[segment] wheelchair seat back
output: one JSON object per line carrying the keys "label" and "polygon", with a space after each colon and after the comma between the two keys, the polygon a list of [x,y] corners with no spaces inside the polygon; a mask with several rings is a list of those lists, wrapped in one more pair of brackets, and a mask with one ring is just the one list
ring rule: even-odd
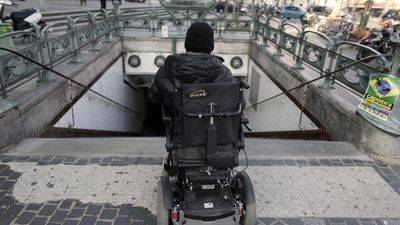
{"label": "wheelchair seat back", "polygon": [[232,167],[238,165],[238,146],[242,133],[240,121],[242,108],[241,104],[242,102],[243,91],[239,82],[225,82],[221,83],[198,83],[182,84],[181,89],[176,94],[176,112],[181,115],[176,117],[181,126],[181,143],[176,149],[174,156],[177,161],[181,164],[202,163],[215,167]]}

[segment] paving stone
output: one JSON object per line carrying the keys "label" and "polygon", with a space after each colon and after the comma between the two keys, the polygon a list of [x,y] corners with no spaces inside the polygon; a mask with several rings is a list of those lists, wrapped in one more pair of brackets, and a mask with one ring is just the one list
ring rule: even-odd
{"label": "paving stone", "polygon": [[309,165],[308,164],[307,160],[295,160],[296,164],[301,166],[305,165]]}
{"label": "paving stone", "polygon": [[29,156],[20,156],[16,157],[16,160],[14,161],[20,162],[29,161],[27,160],[31,157]]}
{"label": "paving stone", "polygon": [[161,165],[163,160],[161,159],[163,158],[152,158],[151,161],[151,165]]}
{"label": "paving stone", "polygon": [[101,165],[107,165],[111,164],[112,160],[113,162],[113,157],[106,157],[104,158],[103,158],[100,164]]}
{"label": "paving stone", "polygon": [[327,159],[320,159],[319,161],[322,166],[332,166],[332,163]]}
{"label": "paving stone", "polygon": [[64,160],[65,159],[56,158],[52,159],[49,163],[49,164],[53,164],[53,165],[62,163]]}
{"label": "paving stone", "polygon": [[64,210],[56,210],[56,211],[52,217],[50,219],[51,222],[61,223],[66,217],[68,213],[68,211]]}
{"label": "paving stone", "polygon": [[343,219],[346,225],[359,225],[359,224],[356,219],[346,218]]}
{"label": "paving stone", "polygon": [[329,218],[328,220],[332,223],[344,223],[344,222],[343,218]]}
{"label": "paving stone", "polygon": [[26,161],[31,162],[36,162],[40,161],[40,157],[36,156],[33,156],[31,157]]}
{"label": "paving stone", "polygon": [[129,224],[129,218],[125,216],[120,216],[116,217],[116,218],[114,222],[114,225],[124,225]]}
{"label": "paving stone", "polygon": [[118,215],[121,216],[125,215],[126,216],[131,217],[133,214],[134,209],[132,205],[122,205],[120,209]]}
{"label": "paving stone", "polygon": [[64,225],[77,225],[79,222],[79,220],[65,220],[63,224]]}
{"label": "paving stone", "polygon": [[293,160],[284,160],[284,164],[288,166],[292,166],[296,165],[296,162]]}
{"label": "paving stone", "polygon": [[7,195],[3,196],[0,200],[0,205],[4,205],[8,206],[12,204],[13,202],[14,204],[15,198],[9,195]]}
{"label": "paving stone", "polygon": [[16,180],[23,174],[21,173],[15,172],[11,174],[8,178],[8,180]]}
{"label": "paving stone", "polygon": [[65,199],[67,200],[63,200],[59,207],[59,208],[63,209],[67,209],[71,208],[72,204],[74,200],[70,199]]}
{"label": "paving stone", "polygon": [[1,161],[5,163],[11,162],[15,160],[17,158],[15,157],[6,157],[1,160]]}
{"label": "paving stone", "polygon": [[74,162],[78,159],[75,157],[70,156],[68,157],[65,159],[64,159],[63,163],[66,164],[71,164],[76,163]]}
{"label": "paving stone", "polygon": [[24,205],[16,204],[12,204],[8,209],[6,213],[4,214],[7,215],[8,217],[15,218],[25,207]]}
{"label": "paving stone", "polygon": [[68,215],[68,217],[74,218],[78,218],[81,217],[84,213],[85,209],[75,208],[74,207]]}
{"label": "paving stone", "polygon": [[26,208],[26,210],[34,211],[38,211],[42,206],[44,204],[40,203],[30,203]]}
{"label": "paving stone", "polygon": [[97,218],[94,216],[86,216],[82,217],[82,218],[79,224],[80,225],[94,225],[96,222]]}
{"label": "paving stone", "polygon": [[73,164],[75,165],[87,165],[89,161],[88,159],[80,159],[75,163]]}
{"label": "paving stone", "polygon": [[0,172],[0,177],[7,177],[11,175],[14,171],[8,168],[4,169]]}
{"label": "paving stone", "polygon": [[287,225],[304,225],[304,223],[301,219],[291,218],[292,219],[287,219],[283,221],[287,223]]}
{"label": "paving stone", "polygon": [[7,180],[3,182],[2,183],[0,186],[0,190],[9,190],[13,188],[15,184],[16,181]]}
{"label": "paving stone", "polygon": [[90,163],[96,164],[100,163],[101,159],[102,158],[91,158],[89,162]]}
{"label": "paving stone", "polygon": [[77,201],[74,206],[74,208],[85,208],[89,205],[87,203],[83,203],[79,201]]}
{"label": "paving stone", "polygon": [[117,210],[115,209],[104,209],[100,215],[100,219],[114,219],[116,216]]}
{"label": "paving stone", "polygon": [[86,210],[85,214],[90,215],[98,215],[100,212],[102,208],[102,205],[89,205]]}
{"label": "paving stone", "polygon": [[269,160],[260,160],[261,166],[272,166],[272,162]]}
{"label": "paving stone", "polygon": [[99,221],[95,223],[97,224],[95,225],[111,225],[112,223],[111,222]]}
{"label": "paving stone", "polygon": [[143,222],[146,218],[149,212],[149,211],[142,208],[134,208],[133,217],[136,220],[143,220]]}
{"label": "paving stone", "polygon": [[26,224],[30,223],[35,216],[35,213],[29,212],[23,212],[18,218],[15,222],[15,223],[20,224]]}
{"label": "paving stone", "polygon": [[284,165],[284,162],[281,160],[270,160],[272,165],[273,166],[280,165]]}
{"label": "paving stone", "polygon": [[135,225],[149,225],[151,224],[146,224],[145,221],[134,221],[130,224]]}
{"label": "paving stone", "polygon": [[40,161],[49,161],[55,156],[47,155],[43,157],[42,157]]}
{"label": "paving stone", "polygon": [[309,159],[311,160],[308,160],[309,165],[312,166],[320,166],[320,165],[319,161],[314,159]]}
{"label": "paving stone", "polygon": [[42,209],[39,211],[39,215],[44,215],[48,216],[52,215],[55,211],[57,207],[56,205],[44,205]]}
{"label": "paving stone", "polygon": [[49,220],[45,217],[35,217],[30,224],[31,225],[43,225],[47,224],[47,220]]}
{"label": "paving stone", "polygon": [[146,222],[147,225],[156,225],[157,223],[157,219],[156,215],[149,214],[147,219]]}

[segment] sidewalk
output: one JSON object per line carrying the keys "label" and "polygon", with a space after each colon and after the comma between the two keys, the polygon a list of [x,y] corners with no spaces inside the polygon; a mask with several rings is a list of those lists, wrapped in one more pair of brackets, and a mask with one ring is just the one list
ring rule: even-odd
{"label": "sidewalk", "polygon": [[[55,224],[156,224],[156,192],[155,185],[161,170],[161,160],[164,153],[164,138],[80,138],[78,139],[28,139],[0,156],[0,224],[47,224],[51,222]],[[249,157],[249,167],[247,171],[251,178],[256,192],[258,224],[308,225],[354,225],[396,225],[400,223],[400,166],[386,166],[373,161],[360,153],[350,144],[337,142],[286,140],[247,139],[247,153]],[[241,155],[241,165],[245,164],[245,157]]]}

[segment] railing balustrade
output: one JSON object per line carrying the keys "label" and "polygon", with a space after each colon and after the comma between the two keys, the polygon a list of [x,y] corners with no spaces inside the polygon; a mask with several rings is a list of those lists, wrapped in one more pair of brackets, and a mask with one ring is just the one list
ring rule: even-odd
{"label": "railing balustrade", "polygon": [[[67,17],[67,22],[59,22],[51,23],[41,30],[36,28],[36,32],[14,32],[0,35],[0,45],[13,49],[43,63],[51,68],[69,57],[71,63],[81,63],[80,52],[87,47],[92,51],[99,50],[97,45],[100,41],[111,42],[111,36],[113,32],[119,33],[128,29],[135,29],[148,30],[151,36],[155,36],[162,26],[168,24],[187,26],[196,21],[202,20],[208,23],[218,34],[219,39],[225,32],[247,32],[251,34],[250,38],[256,40],[260,37],[264,47],[275,47],[274,56],[278,57],[286,54],[294,59],[293,69],[300,70],[306,66],[316,71],[321,75],[328,73],[357,60],[356,54],[362,51],[369,55],[380,55],[380,53],[374,50],[356,43],[346,41],[338,42],[320,32],[304,27],[299,27],[294,24],[281,21],[275,18],[260,15],[259,9],[255,8],[252,16],[246,15],[239,15],[235,18],[231,15],[225,15],[221,13],[212,12],[207,16],[202,18],[196,13],[191,12],[171,14],[160,8],[154,8],[150,11],[143,10],[135,11],[130,11],[121,10],[117,4],[112,11],[89,12],[85,15],[75,18]],[[48,81],[47,72],[4,51],[0,51],[0,96],[5,98],[8,91],[12,90],[15,85],[25,79],[39,76],[39,81]],[[336,80],[359,93],[364,93],[370,73],[385,72],[388,66],[387,60],[382,56],[374,61],[375,65],[370,62],[360,63],[340,72],[334,74],[329,78],[333,85]],[[53,28],[59,30],[54,32]],[[58,31],[64,27],[63,31]]]}

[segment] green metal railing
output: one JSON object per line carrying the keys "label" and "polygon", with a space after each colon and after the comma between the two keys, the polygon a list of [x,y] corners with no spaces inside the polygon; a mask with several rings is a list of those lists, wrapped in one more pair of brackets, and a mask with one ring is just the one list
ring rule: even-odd
{"label": "green metal railing", "polygon": [[[356,61],[359,52],[364,52],[363,56],[370,55],[380,55],[382,56],[367,62],[355,64],[348,68],[339,72],[333,74],[326,79],[326,84],[322,87],[334,87],[335,82],[338,81],[358,93],[364,94],[368,84],[369,76],[378,72],[390,73],[388,60],[382,54],[371,48],[357,43],[345,41],[338,42],[322,33],[303,27],[298,27],[293,24],[281,21],[275,18],[262,16],[258,16],[255,20],[257,29],[253,30],[253,39],[261,38],[262,42],[265,47],[271,47],[274,52],[273,56],[280,57],[286,55],[294,59],[294,64],[291,69],[303,70],[305,65],[321,75],[338,69],[349,64]],[[393,70],[391,74],[397,74]],[[291,32],[287,31],[291,28]]]}
{"label": "green metal railing", "polygon": [[[260,15],[259,8],[255,7],[253,15],[238,15],[236,19],[231,15],[212,12],[204,17],[195,12],[188,10],[182,13],[172,14],[160,8],[154,8],[135,12],[131,10],[122,10],[116,5],[112,11],[90,12],[75,18],[67,17],[67,21],[53,22],[41,30],[37,26],[34,32],[14,32],[0,35],[0,44],[12,41],[15,48],[20,52],[52,68],[67,59],[71,63],[82,63],[80,56],[83,49],[91,51],[99,51],[98,45],[100,41],[105,42],[111,41],[111,34],[130,29],[148,30],[150,35],[155,36],[163,25],[170,24],[188,26],[192,23],[200,20],[209,23],[218,34],[218,38],[222,38],[222,34],[228,32],[247,32],[251,34],[250,38],[255,39],[261,38],[264,47],[275,47],[275,57],[289,56],[293,58],[293,69],[302,70],[306,66],[316,71],[321,75],[334,70],[355,61],[355,54],[360,51],[365,51],[369,55],[379,55],[380,53],[368,47],[353,42],[336,42],[322,33],[273,18]],[[0,96],[5,98],[7,93],[25,80],[39,77],[39,81],[49,81],[47,73],[39,68],[14,56],[4,52],[0,52]],[[332,87],[338,81],[359,93],[364,93],[369,75],[380,71],[387,72],[388,62],[383,56],[372,62],[356,64],[327,78],[325,87]],[[53,28],[57,28],[58,32],[52,32]],[[351,51],[350,55],[345,51]]]}

